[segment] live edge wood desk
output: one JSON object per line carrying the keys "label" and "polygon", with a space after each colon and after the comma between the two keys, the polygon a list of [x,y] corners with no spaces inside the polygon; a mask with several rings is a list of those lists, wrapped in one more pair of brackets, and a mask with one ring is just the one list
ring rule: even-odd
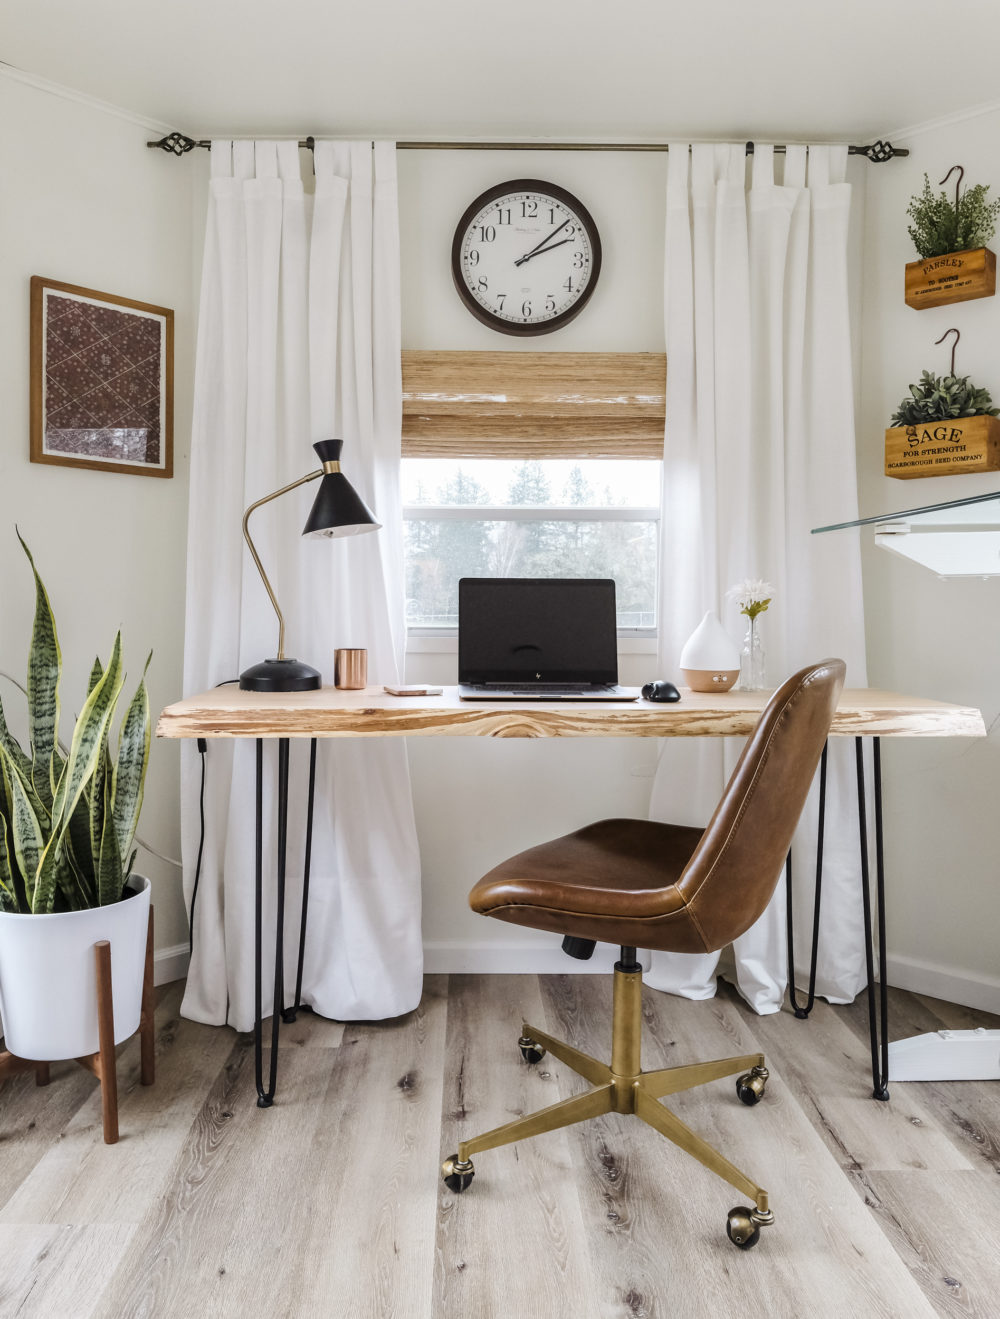
{"label": "live edge wood desk", "polygon": [[[331,688],[302,693],[263,694],[222,687],[167,707],[160,716],[156,736],[171,738],[254,738],[257,743],[256,812],[256,872],[255,1045],[258,1106],[270,1107],[275,1093],[279,1020],[292,1021],[301,1006],[302,961],[307,914],[317,737],[360,738],[395,736],[582,737],[664,737],[747,736],[752,730],[770,694],[739,692],[702,694],[683,689],[680,703],[480,702],[460,701],[453,686],[437,696],[394,697],[377,688],[349,692]],[[831,727],[831,736],[855,738],[859,813],[859,868],[866,943],[873,1096],[888,1099],[888,1039],[884,878],[880,744],[881,737],[980,737],[986,734],[980,710],[877,690],[844,690]],[[292,1008],[284,1008],[282,953],[287,822],[289,740],[310,739],[310,765],[302,904],[295,999]],[[263,739],[278,740],[277,919],[269,1086],[264,1087],[262,1069],[261,924],[262,888],[262,791]],[[805,1004],[798,1002],[793,970],[791,886],[791,855],[786,862],[789,984],[794,1015],[807,1018],[814,1000],[821,892],[827,750],[821,759],[817,862],[809,989]],[[874,814],[878,968],[875,974],[863,738],[872,738],[874,750]]]}

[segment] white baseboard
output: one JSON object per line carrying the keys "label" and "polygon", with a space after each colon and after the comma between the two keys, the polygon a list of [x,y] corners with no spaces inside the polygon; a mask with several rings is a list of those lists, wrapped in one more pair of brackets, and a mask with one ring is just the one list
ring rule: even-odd
{"label": "white baseboard", "polygon": [[[441,940],[424,943],[424,969],[426,973],[453,974],[552,974],[610,973],[617,958],[617,949],[600,944],[589,961],[578,961],[563,953],[558,943],[542,944],[534,941],[521,943],[471,942]],[[1000,978],[973,975],[961,970],[891,954],[887,959],[887,981],[892,986],[1000,1015]],[[158,986],[182,978],[187,974],[188,948],[187,942],[158,950],[154,956],[154,981]],[[650,956],[639,953],[644,969],[648,969]]]}
{"label": "white baseboard", "polygon": [[887,958],[886,980],[891,986],[1000,1015],[1000,978],[972,974],[959,968],[944,966],[916,959],[890,954]]}
{"label": "white baseboard", "polygon": [[[468,942],[442,940],[424,942],[424,969],[426,973],[451,974],[555,974],[608,973],[612,971],[619,952],[609,945],[598,945],[591,960],[583,961],[572,958],[563,952],[558,942],[549,945],[536,942],[524,943]],[[640,952],[640,961],[646,970],[649,965],[649,955]]]}
{"label": "white baseboard", "polygon": [[189,947],[187,942],[158,950],[154,954],[154,984],[159,986],[185,977],[187,973],[189,954]]}

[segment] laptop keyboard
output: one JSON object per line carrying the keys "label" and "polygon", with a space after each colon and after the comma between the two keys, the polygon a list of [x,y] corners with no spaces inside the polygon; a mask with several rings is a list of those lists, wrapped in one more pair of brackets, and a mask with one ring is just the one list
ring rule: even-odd
{"label": "laptop keyboard", "polygon": [[474,684],[484,690],[501,690],[514,692],[535,693],[542,691],[554,694],[570,694],[583,692],[607,690],[609,684],[571,683],[545,683],[541,682],[525,683],[518,683],[496,683]]}

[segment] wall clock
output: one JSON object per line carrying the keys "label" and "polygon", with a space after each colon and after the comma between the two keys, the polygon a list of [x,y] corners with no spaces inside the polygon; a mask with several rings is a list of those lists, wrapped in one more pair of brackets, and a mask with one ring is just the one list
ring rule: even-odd
{"label": "wall clock", "polygon": [[484,192],[470,204],[457,226],[452,247],[452,271],[457,291],[470,311],[482,322],[500,332],[517,335],[538,335],[559,329],[579,314],[593,293],[601,267],[601,244],[593,217],[575,196],[555,185],[531,178],[505,182]]}

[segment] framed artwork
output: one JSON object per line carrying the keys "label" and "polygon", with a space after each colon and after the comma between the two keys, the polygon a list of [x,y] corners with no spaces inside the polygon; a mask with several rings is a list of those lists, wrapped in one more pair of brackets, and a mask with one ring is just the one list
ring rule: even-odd
{"label": "framed artwork", "polygon": [[30,461],[167,478],[172,477],[173,310],[36,276],[31,278],[31,421]]}

